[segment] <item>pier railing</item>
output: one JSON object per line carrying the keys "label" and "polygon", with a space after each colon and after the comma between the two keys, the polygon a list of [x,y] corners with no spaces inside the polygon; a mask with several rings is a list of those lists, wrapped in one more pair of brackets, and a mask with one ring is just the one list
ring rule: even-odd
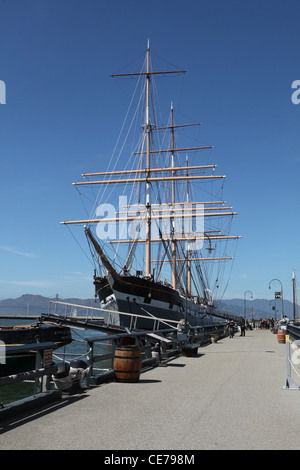
{"label": "pier railing", "polygon": [[[11,402],[7,404],[0,403],[0,419],[18,411],[19,410],[29,409],[38,404],[44,404],[57,399],[61,397],[61,392],[51,387],[51,376],[57,372],[57,366],[52,361],[52,348],[56,347],[55,343],[47,343],[47,349],[45,349],[46,343],[43,343],[43,347],[39,350],[38,342],[35,348],[31,345],[23,345],[18,350],[23,353],[35,351],[36,355],[35,369],[30,371],[22,372],[4,377],[0,377],[0,392],[2,387],[28,381],[33,382],[33,395],[17,400]],[[50,357],[50,362],[46,359]]]}
{"label": "pier railing", "polygon": [[[180,325],[176,322],[168,320],[167,328],[157,329],[157,319],[153,318],[153,330],[132,331],[128,329],[122,331],[113,329],[108,325],[102,323],[102,319],[99,314],[100,309],[73,304],[68,304],[61,302],[52,302],[47,315],[42,315],[43,319],[54,320],[64,324],[74,324],[85,329],[95,328],[100,333],[90,336],[86,333],[82,335],[82,340],[85,345],[85,350],[75,354],[66,350],[73,342],[61,349],[52,351],[51,344],[47,345],[47,352],[51,351],[52,356],[56,362],[46,363],[45,358],[45,349],[40,349],[36,345],[36,366],[35,370],[0,378],[0,388],[5,385],[17,383],[30,380],[34,382],[34,395],[18,401],[7,404],[0,404],[0,418],[16,410],[29,407],[34,407],[36,403],[46,402],[60,398],[62,394],[62,390],[56,387],[54,378],[60,363],[71,363],[72,359],[80,359],[86,362],[84,382],[85,387],[94,386],[107,381],[116,379],[113,365],[116,348],[123,344],[134,344],[140,347],[142,358],[142,370],[149,367],[153,367],[174,357],[183,354],[188,356],[197,354],[198,347],[202,346],[218,338],[226,336],[226,326],[223,322],[185,329],[184,325]],[[133,321],[136,326],[139,317],[145,317],[140,315],[133,315]],[[99,344],[103,345],[101,353],[96,351]],[[58,309],[58,305],[64,308],[63,314]],[[24,346],[24,351],[27,347],[33,350],[32,345]],[[55,310],[50,313],[51,307]]]}
{"label": "pier railing", "polygon": [[291,335],[294,340],[299,340],[300,338],[300,326],[299,324],[289,323],[287,326],[287,330],[290,335]]}
{"label": "pier railing", "polygon": [[300,362],[300,328],[299,324],[289,322],[287,326],[285,331],[282,332],[286,333],[285,337],[286,349],[286,375],[285,384],[282,388],[289,390],[300,390],[300,370],[299,366]]}
{"label": "pier railing", "polygon": [[[176,328],[169,328],[159,330],[122,332],[96,335],[90,336],[85,335],[79,340],[74,341],[85,342],[87,347],[86,351],[75,355],[68,352],[61,352],[54,356],[57,360],[64,361],[68,360],[70,361],[75,358],[86,361],[88,370],[87,379],[87,384],[91,385],[115,378],[113,362],[116,348],[121,345],[128,344],[139,346],[142,356],[142,368],[156,365],[167,360],[172,357],[180,354],[191,355],[196,355],[199,347],[226,335],[226,329],[224,324],[213,324],[204,326],[191,328],[186,333]],[[99,344],[103,346],[100,354],[96,351]],[[68,344],[67,349],[72,346]]]}

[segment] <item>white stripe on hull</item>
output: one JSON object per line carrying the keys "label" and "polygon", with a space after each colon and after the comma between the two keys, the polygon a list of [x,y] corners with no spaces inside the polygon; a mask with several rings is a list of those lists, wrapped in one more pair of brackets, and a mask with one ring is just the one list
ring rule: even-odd
{"label": "white stripe on hull", "polygon": [[[114,290],[114,294],[105,302],[101,302],[101,307],[105,309],[111,310],[111,313],[105,312],[104,317],[105,322],[119,326],[130,326],[130,316],[119,314],[118,311],[133,314],[147,316],[147,313],[159,319],[171,320],[178,322],[185,317],[185,299],[181,298],[184,309],[177,305],[173,305],[173,309],[169,307],[169,303],[153,299],[148,303],[144,303],[144,297],[134,296]],[[190,301],[187,302],[188,322],[193,326],[200,326],[206,323],[212,323],[213,319],[208,315],[206,317],[205,309]],[[135,326],[138,328],[153,328],[153,319],[149,321],[145,319],[139,318]],[[169,326],[176,327],[176,323],[171,323]],[[168,326],[161,323],[161,328]]]}

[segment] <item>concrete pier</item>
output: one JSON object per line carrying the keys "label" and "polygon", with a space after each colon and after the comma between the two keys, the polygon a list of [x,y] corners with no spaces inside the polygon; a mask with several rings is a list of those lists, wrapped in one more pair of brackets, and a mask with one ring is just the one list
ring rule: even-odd
{"label": "concrete pier", "polygon": [[42,409],[0,423],[0,449],[82,449],[127,450],[197,450],[226,449],[259,450],[300,449],[299,431],[300,427],[300,391],[284,389],[286,374],[286,345],[277,343],[277,337],[268,330],[246,331],[245,338],[236,334],[234,338],[226,338],[199,349],[196,357],[179,357],[172,360],[164,367],[157,367],[142,373],[139,383],[107,383],[89,390],[82,394],[64,398],[59,402]]}

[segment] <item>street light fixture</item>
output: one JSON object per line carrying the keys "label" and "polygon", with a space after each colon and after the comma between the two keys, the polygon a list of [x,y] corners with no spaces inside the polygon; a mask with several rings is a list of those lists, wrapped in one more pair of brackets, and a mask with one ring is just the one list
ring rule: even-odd
{"label": "street light fixture", "polygon": [[[275,313],[275,323],[277,320],[277,314],[276,303],[275,299],[273,300],[272,299],[269,303],[270,306],[272,306],[272,309]],[[271,303],[273,302],[274,304],[274,305],[273,307]]]}
{"label": "street light fixture", "polygon": [[283,295],[283,291],[282,282],[278,279],[272,279],[269,283],[269,289],[271,289],[271,283],[274,281],[276,281],[280,283],[281,287],[281,291],[282,307],[282,319],[284,315],[284,306]]}
{"label": "street light fixture", "polygon": [[245,291],[244,296],[244,313],[245,327],[246,325],[246,294],[249,293],[251,294],[251,299],[253,299],[253,293],[249,290],[247,291]]}

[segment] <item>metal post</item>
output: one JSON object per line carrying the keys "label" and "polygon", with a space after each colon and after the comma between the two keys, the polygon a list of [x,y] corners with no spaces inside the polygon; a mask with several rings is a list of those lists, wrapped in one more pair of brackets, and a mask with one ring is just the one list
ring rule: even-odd
{"label": "metal post", "polygon": [[[34,394],[37,394],[42,393],[43,389],[43,376],[39,377],[38,376],[35,380],[34,390]],[[43,364],[43,350],[37,350],[36,353],[36,370],[42,368]]]}
{"label": "metal post", "polygon": [[87,378],[87,384],[89,384],[90,380],[93,375],[93,359],[94,353],[93,355],[94,346],[94,342],[92,341],[87,341],[88,348],[86,357],[89,369],[88,375]]}
{"label": "metal post", "polygon": [[249,290],[247,291],[245,291],[244,294],[244,313],[245,329],[246,327],[246,294],[249,293],[251,294],[251,299],[253,299],[253,293]]}
{"label": "metal post", "polygon": [[298,390],[300,390],[300,386],[291,378],[291,372],[290,353],[290,346],[289,335],[286,335],[286,371],[287,369],[286,375],[286,379],[285,386],[283,386],[283,389]]}

